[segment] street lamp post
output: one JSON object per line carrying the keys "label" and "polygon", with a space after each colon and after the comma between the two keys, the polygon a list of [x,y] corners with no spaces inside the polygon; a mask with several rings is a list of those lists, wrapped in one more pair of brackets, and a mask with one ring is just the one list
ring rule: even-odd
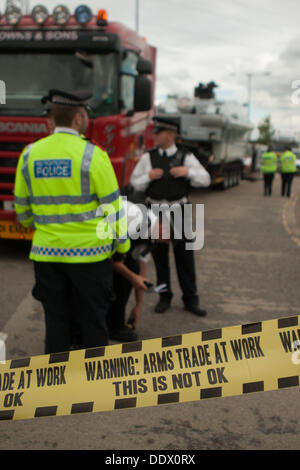
{"label": "street lamp post", "polygon": [[257,76],[262,75],[267,76],[271,75],[271,72],[269,71],[265,71],[267,72],[259,73],[248,73],[246,74],[248,79],[248,107],[248,119],[250,120],[251,107],[252,91],[252,80],[253,76]]}
{"label": "street lamp post", "polygon": [[247,74],[248,82],[248,106],[247,104],[248,119],[250,122],[250,112],[251,102],[252,84],[252,75],[254,74],[249,73]]}
{"label": "street lamp post", "polygon": [[136,13],[136,31],[138,34],[139,30],[139,0],[137,0],[135,1],[136,7],[135,6]]}
{"label": "street lamp post", "polygon": [[[248,118],[250,121],[251,114],[251,110],[252,90],[252,82],[253,76],[263,76],[261,75],[267,76],[271,75],[271,72],[269,71],[265,71],[267,72],[258,73],[260,72],[250,73],[246,73],[247,79],[247,94],[248,92],[247,101],[247,106]],[[229,75],[236,76],[237,74],[233,72]]]}

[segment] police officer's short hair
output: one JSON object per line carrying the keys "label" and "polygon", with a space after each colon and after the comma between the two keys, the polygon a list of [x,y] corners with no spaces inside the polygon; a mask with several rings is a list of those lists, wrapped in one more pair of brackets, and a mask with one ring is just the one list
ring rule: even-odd
{"label": "police officer's short hair", "polygon": [[51,113],[56,125],[57,126],[66,127],[70,127],[75,116],[78,113],[82,114],[82,108],[89,109],[88,100],[92,97],[92,93],[88,91],[82,91],[72,92],[72,93],[61,90],[53,89],[49,91],[48,96],[41,98],[51,103]]}
{"label": "police officer's short hair", "polygon": [[73,119],[77,113],[82,113],[82,109],[79,105],[78,107],[74,106],[62,106],[58,104],[52,104],[51,107],[51,116],[54,120],[56,126],[63,127],[71,127]]}

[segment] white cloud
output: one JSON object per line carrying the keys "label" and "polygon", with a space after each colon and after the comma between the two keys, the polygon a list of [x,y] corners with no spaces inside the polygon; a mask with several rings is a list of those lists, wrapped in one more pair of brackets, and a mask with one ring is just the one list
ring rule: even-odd
{"label": "white cloud", "polygon": [[[298,68],[300,53],[299,28],[300,6],[298,0],[250,0],[211,0],[207,1],[189,0],[139,0],[139,33],[147,38],[148,42],[157,48],[157,75],[156,98],[168,94],[178,93],[192,95],[194,88],[200,82],[215,81],[219,86],[218,93],[236,98],[242,103],[248,100],[248,85],[247,74],[252,73],[251,100],[254,119],[270,114],[276,127],[295,129],[299,122],[299,108],[291,103],[291,84],[293,80],[300,79],[300,72]],[[81,3],[88,3],[95,14],[99,8],[107,9],[110,21],[118,21],[133,29],[136,25],[136,0],[91,0]],[[73,0],[61,1],[72,9],[82,2]],[[44,3],[51,10],[60,2],[56,0],[48,0]],[[31,7],[44,0],[30,0]],[[260,74],[268,69],[272,74],[267,77]],[[0,10],[4,10],[5,0],[0,0]]]}

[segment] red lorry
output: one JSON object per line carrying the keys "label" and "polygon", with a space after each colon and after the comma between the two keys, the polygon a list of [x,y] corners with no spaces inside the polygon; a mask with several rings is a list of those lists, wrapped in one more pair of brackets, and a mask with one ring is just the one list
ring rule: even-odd
{"label": "red lorry", "polygon": [[155,70],[156,50],[134,31],[119,23],[108,22],[105,10],[100,10],[97,16],[92,15],[88,7],[80,5],[72,16],[66,7],[59,5],[49,17],[45,8],[39,5],[31,15],[21,16],[18,8],[0,19],[0,82],[5,84],[6,92],[5,104],[0,104],[0,238],[31,239],[33,231],[17,226],[13,202],[14,181],[17,163],[20,153],[25,146],[49,134],[49,128],[46,119],[43,115],[42,96],[46,95],[49,89],[59,89],[73,91],[81,89],[92,90],[93,94],[90,104],[92,108],[87,136],[107,151],[114,167],[121,190],[126,188],[137,159],[145,147],[152,146],[151,121],[154,112]]}

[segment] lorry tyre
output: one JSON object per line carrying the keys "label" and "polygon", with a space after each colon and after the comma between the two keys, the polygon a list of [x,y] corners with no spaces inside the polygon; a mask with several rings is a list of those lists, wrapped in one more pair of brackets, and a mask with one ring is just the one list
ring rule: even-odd
{"label": "lorry tyre", "polygon": [[225,172],[223,176],[222,188],[223,190],[227,190],[229,187],[230,182],[230,178],[229,178],[230,176],[228,172]]}

